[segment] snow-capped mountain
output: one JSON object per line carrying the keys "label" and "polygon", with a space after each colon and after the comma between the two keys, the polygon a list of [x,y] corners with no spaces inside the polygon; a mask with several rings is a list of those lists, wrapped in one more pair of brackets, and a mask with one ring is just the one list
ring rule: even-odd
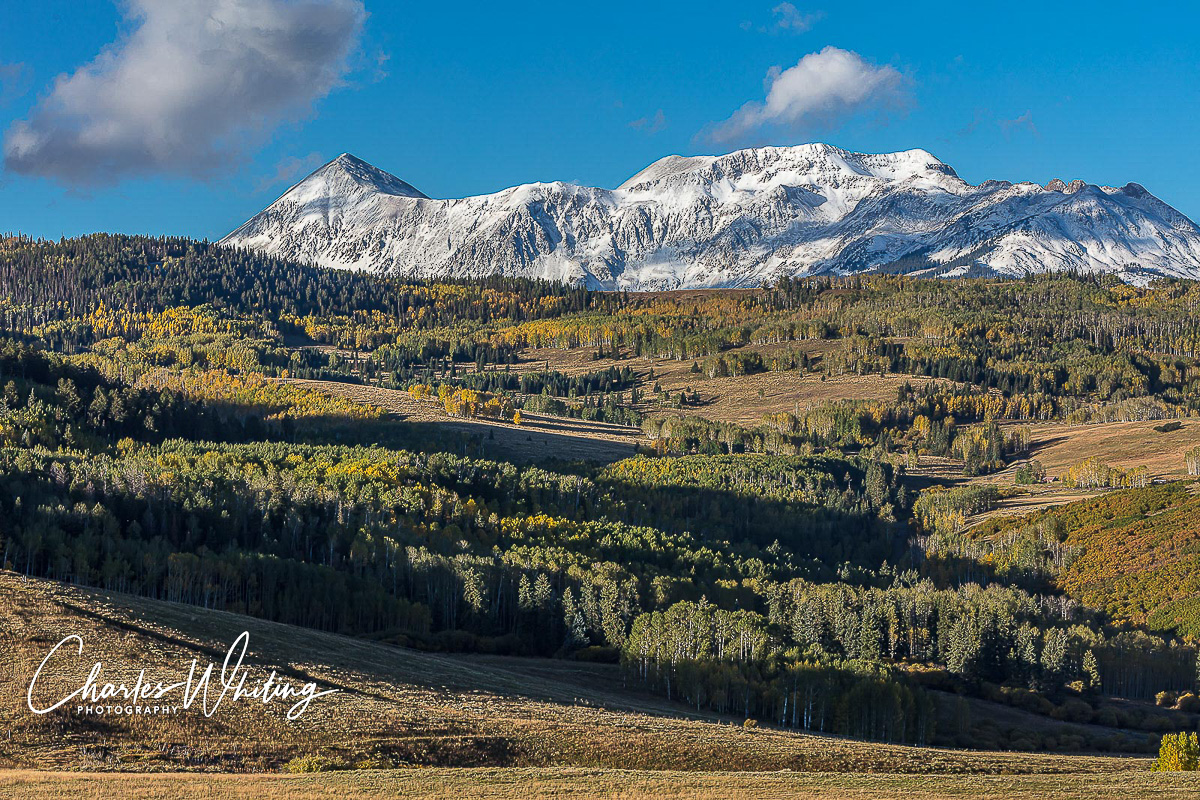
{"label": "snow-capped mountain", "polygon": [[888,270],[938,275],[997,274],[1013,276],[1055,270],[1113,273],[1130,282],[1144,283],[1157,276],[1200,277],[1200,227],[1135,183],[1118,188],[1055,180],[1046,186],[991,180],[975,186],[960,179],[953,169],[922,149],[879,155],[853,153],[823,144],[741,150],[724,156],[665,157],[612,190],[558,182],[524,184],[494,194],[456,199],[431,199],[407,183],[347,153],[326,164],[223,239],[221,243],[328,266],[379,271],[409,277],[469,277],[499,274],[581,282],[597,288],[655,289],[755,286],[784,276]]}

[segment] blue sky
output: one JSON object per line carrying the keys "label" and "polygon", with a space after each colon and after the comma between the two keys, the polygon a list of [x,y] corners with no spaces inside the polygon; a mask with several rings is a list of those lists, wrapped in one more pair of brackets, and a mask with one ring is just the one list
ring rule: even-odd
{"label": "blue sky", "polygon": [[[985,12],[960,3],[644,3],[406,4],[369,0],[141,0],[118,3],[43,1],[8,5],[0,32],[0,126],[5,132],[5,167],[0,174],[0,229],[50,237],[102,230],[217,238],[267,204],[307,171],[348,150],[438,198],[478,194],[533,180],[565,180],[612,187],[664,154],[728,151],[746,145],[826,141],[848,149],[877,152],[923,147],[971,181],[1077,179],[1116,186],[1135,180],[1194,219],[1200,219],[1200,36],[1200,7],[1183,3],[1154,4],[1143,13],[1125,3],[1010,3]],[[263,19],[285,16],[266,75],[258,75]],[[195,36],[197,9],[220,22]],[[90,63],[89,75],[70,77]]]}

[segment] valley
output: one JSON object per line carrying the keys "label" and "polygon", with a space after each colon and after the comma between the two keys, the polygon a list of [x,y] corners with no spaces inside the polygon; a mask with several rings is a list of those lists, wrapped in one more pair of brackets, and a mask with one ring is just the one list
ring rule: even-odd
{"label": "valley", "polygon": [[928,7],[891,3],[392,4],[375,0],[115,0],[103,3],[8,3],[0,37],[0,800],[1193,800],[1200,795],[1200,165],[1195,158],[1199,7]]}
{"label": "valley", "polygon": [[[4,691],[0,718],[0,779],[52,798],[58,789],[124,795],[408,793],[550,792],[569,784],[600,795],[809,796],[836,790],[871,796],[1063,796],[1084,783],[1100,797],[1154,788],[1168,798],[1192,791],[1188,778],[1150,771],[1165,735],[1199,725],[1194,509],[1200,460],[1200,332],[1194,322],[1200,287],[1182,280],[1140,287],[1082,275],[951,281],[888,275],[787,280],[769,288],[633,294],[506,278],[431,283],[337,271],[186,240],[97,237],[54,243],[9,239],[0,250],[0,400],[0,682],[21,689],[62,631],[77,632],[114,675],[174,671],[220,657],[240,631],[249,631],[254,663],[338,690],[295,722],[275,708],[232,704],[215,715],[91,718],[72,712],[30,715],[22,691]],[[66,671],[55,685],[69,688],[84,676]],[[156,783],[145,772],[184,773]]]}

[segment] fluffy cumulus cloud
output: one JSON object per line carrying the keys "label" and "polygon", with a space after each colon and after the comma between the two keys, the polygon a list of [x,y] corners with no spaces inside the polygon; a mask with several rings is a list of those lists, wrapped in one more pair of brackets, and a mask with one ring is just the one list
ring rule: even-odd
{"label": "fluffy cumulus cloud", "polygon": [[754,138],[770,130],[802,135],[815,130],[829,129],[856,115],[904,110],[911,102],[909,80],[893,67],[874,65],[856,53],[829,46],[818,52],[805,55],[796,65],[785,70],[775,66],[766,76],[766,100],[748,102],[727,119],[709,128],[708,138],[720,145]]}
{"label": "fluffy cumulus cloud", "polygon": [[74,73],[62,75],[26,119],[14,123],[4,135],[4,166],[18,173],[50,177],[71,184],[109,183],[131,176],[161,174],[205,177],[237,161],[245,145],[280,123],[305,117],[314,102],[338,86],[347,70],[347,62],[358,43],[366,13],[360,0],[128,0],[124,8],[132,31]]}

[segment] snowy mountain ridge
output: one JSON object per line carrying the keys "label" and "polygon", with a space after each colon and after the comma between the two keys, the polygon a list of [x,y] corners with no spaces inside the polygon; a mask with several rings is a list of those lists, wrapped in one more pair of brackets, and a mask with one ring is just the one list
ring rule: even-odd
{"label": "snowy mountain ridge", "polygon": [[220,242],[297,260],[417,278],[472,277],[499,274],[584,283],[595,288],[642,290],[756,286],[785,276],[891,271],[952,277],[970,274],[1015,276],[1047,271],[1107,272],[1139,285],[1159,276],[1200,278],[1200,227],[1135,183],[1119,188],[1056,180],[1046,185],[991,180],[974,187],[924,149],[874,155],[848,152],[825,144],[746,149],[721,156],[665,156],[612,190],[558,182],[525,184],[487,195],[454,199],[431,199],[404,181],[346,153],[315,171]]}

